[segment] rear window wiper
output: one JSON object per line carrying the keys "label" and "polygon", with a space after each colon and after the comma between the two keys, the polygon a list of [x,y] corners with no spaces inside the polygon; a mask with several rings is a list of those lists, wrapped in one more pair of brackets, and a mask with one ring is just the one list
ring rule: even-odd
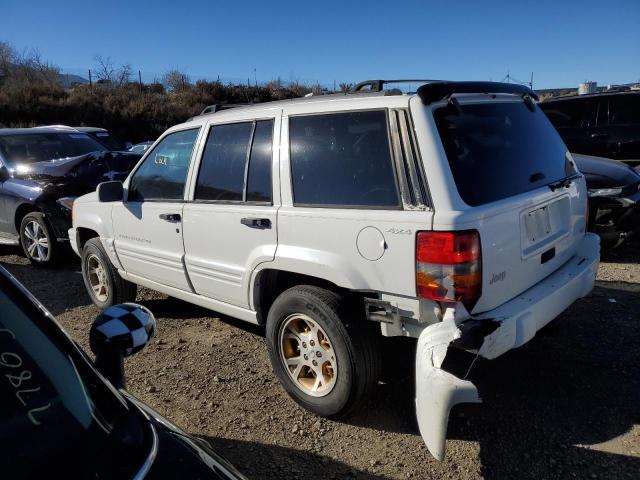
{"label": "rear window wiper", "polygon": [[548,186],[552,192],[556,190],[564,187],[565,188],[569,188],[569,187],[573,181],[574,180],[579,176],[579,174],[575,174],[564,178],[556,182],[548,184]]}

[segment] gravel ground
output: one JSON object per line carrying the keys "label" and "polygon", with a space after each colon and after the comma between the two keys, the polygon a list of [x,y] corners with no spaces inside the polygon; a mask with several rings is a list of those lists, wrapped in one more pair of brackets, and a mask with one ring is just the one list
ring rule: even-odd
{"label": "gravel ground", "polygon": [[[603,259],[596,288],[590,296],[579,301],[529,343],[493,361],[477,360],[469,378],[478,386],[484,404],[455,406],[450,417],[446,460],[438,463],[429,455],[416,429],[412,401],[412,340],[396,339],[385,341],[386,382],[382,382],[364,410],[341,422],[324,420],[302,410],[282,390],[270,369],[263,330],[142,288],[137,300],[151,309],[158,319],[159,334],[150,346],[126,362],[129,390],[187,431],[203,437],[251,478],[328,478],[393,479],[422,478],[580,478],[640,478],[640,294],[640,243],[624,246]],[[77,259],[70,257],[66,266],[53,270],[34,269],[14,248],[0,248],[0,261],[44,303],[78,342],[88,350],[87,339],[91,322],[98,312],[85,293]],[[453,364],[467,365],[470,358],[463,354],[448,357]]]}

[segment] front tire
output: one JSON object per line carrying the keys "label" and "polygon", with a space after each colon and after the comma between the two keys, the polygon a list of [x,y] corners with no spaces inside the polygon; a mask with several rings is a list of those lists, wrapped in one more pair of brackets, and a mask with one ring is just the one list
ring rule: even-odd
{"label": "front tire", "polygon": [[271,362],[274,372],[289,395],[304,408],[322,417],[340,417],[348,414],[361,405],[377,382],[380,368],[380,359],[377,338],[365,322],[362,313],[344,297],[337,293],[313,286],[303,285],[288,289],[278,297],[270,308],[266,324],[266,339]]}
{"label": "front tire", "polygon": [[101,309],[104,309],[116,304],[136,301],[137,286],[121,277],[109,259],[105,251],[99,238],[92,238],[86,242],[82,251],[82,273],[85,286],[93,303]]}
{"label": "front tire", "polygon": [[54,234],[43,214],[39,212],[33,212],[26,215],[22,220],[20,226],[20,241],[24,254],[34,266],[48,267],[55,263],[59,254],[59,247]]}

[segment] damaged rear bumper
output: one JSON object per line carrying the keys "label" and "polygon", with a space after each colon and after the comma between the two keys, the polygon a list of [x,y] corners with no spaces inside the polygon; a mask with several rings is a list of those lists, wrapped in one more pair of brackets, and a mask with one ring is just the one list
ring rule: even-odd
{"label": "damaged rear bumper", "polygon": [[443,320],[424,329],[419,337],[416,358],[416,411],[420,432],[428,449],[436,459],[443,460],[445,452],[445,439],[450,408],[459,403],[480,403],[477,389],[470,381],[459,378],[441,368],[449,346],[464,348],[488,359],[493,359],[512,349],[520,346],[532,339],[537,331],[559,315],[576,300],[589,294],[593,287],[599,263],[599,238],[595,234],[587,233],[576,255],[554,273],[517,297],[495,309],[472,317],[460,303],[446,309]]}

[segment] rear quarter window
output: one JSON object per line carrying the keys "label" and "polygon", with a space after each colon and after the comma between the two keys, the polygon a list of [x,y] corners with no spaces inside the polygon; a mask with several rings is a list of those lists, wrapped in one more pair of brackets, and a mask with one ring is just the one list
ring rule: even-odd
{"label": "rear quarter window", "polygon": [[382,110],[323,114],[292,117],[290,121],[290,145],[291,167],[294,201],[295,205],[346,207],[399,208],[400,204],[390,150],[386,112]]}
{"label": "rear quarter window", "polygon": [[567,149],[555,129],[540,109],[535,106],[533,112],[521,101],[514,102],[462,104],[457,107],[450,105],[436,109],[433,116],[459,193],[464,202],[472,207],[503,199],[544,186],[573,174],[575,170],[567,158]]}

